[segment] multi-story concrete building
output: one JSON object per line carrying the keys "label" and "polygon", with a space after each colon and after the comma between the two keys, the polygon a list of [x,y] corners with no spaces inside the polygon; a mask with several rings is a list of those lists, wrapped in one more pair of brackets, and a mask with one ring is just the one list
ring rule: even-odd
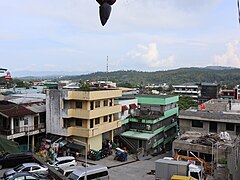
{"label": "multi-story concrete building", "polygon": [[210,163],[226,163],[227,160],[232,149],[235,145],[235,139],[240,133],[240,100],[233,100],[215,99],[204,103],[204,110],[193,110],[189,109],[184,111],[180,111],[179,116],[180,133],[183,134],[173,142],[173,154],[179,154],[191,156],[190,152]]}
{"label": "multi-story concrete building", "polygon": [[189,96],[193,98],[193,99],[197,101],[199,99],[197,98],[201,96],[201,91],[198,85],[194,83],[183,83],[185,84],[177,85],[173,85],[174,91],[176,93],[183,96]]}
{"label": "multi-story concrete building", "polygon": [[103,143],[105,139],[113,140],[114,129],[121,127],[121,123],[119,115],[119,112],[121,112],[121,105],[115,103],[115,98],[122,96],[122,91],[115,89],[102,89],[82,90],[78,89],[74,90],[62,89],[64,90],[47,90],[47,96],[46,100],[47,114],[46,116],[47,120],[47,127],[46,131],[49,133],[62,136],[67,138],[74,139],[87,143],[89,149],[93,149],[97,150],[101,149]]}
{"label": "multi-story concrete building", "polygon": [[130,142],[135,149],[143,148],[145,155],[158,152],[162,150],[167,147],[171,147],[171,143],[177,134],[178,130],[177,120],[178,110],[177,104],[176,104],[178,100],[178,96],[172,96],[142,95],[137,95],[136,98],[138,101],[138,108],[135,113],[132,113],[128,120],[129,130],[125,131],[120,135],[127,139],[127,142]]}
{"label": "multi-story concrete building", "polygon": [[240,108],[240,101],[236,100],[233,100],[229,102],[228,100],[221,100],[217,99],[219,100],[212,100],[205,103],[204,102],[205,107],[205,111],[195,110],[191,110],[181,111],[179,115],[180,130],[182,134],[183,133],[190,130],[201,132],[208,133],[214,132],[212,133],[219,133],[225,131],[227,131],[229,134],[234,136],[240,134],[240,112],[239,114]]}
{"label": "multi-story concrete building", "polygon": [[185,83],[181,85],[174,85],[174,92],[180,95],[184,96],[188,96],[192,97],[195,101],[202,102],[200,103],[207,101],[211,99],[216,99],[218,96],[218,85],[214,83]]}

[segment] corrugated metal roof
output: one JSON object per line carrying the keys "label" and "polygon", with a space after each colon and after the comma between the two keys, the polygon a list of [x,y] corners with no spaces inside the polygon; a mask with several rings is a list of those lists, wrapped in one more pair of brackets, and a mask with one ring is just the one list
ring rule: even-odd
{"label": "corrugated metal roof", "polygon": [[36,103],[24,104],[23,106],[28,109],[36,113],[46,112],[46,104],[43,102],[40,102]]}
{"label": "corrugated metal roof", "polygon": [[8,117],[21,117],[23,116],[35,114],[34,112],[20,105],[14,104],[1,104],[0,107],[0,112],[3,116]]}
{"label": "corrugated metal roof", "polygon": [[29,97],[21,97],[17,98],[10,99],[7,101],[17,104],[23,104],[28,103],[39,102],[43,102],[43,98],[39,98]]}

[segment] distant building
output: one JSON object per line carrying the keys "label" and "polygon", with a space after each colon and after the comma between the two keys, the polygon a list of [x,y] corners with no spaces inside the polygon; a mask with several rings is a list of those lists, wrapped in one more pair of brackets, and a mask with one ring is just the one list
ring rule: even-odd
{"label": "distant building", "polygon": [[223,99],[235,99],[235,90],[229,90],[223,89],[225,90],[221,90],[219,93],[219,97]]}
{"label": "distant building", "polygon": [[194,131],[196,131],[204,133],[219,133],[225,131],[227,131],[230,135],[234,135],[235,136],[239,134],[240,134],[240,101],[234,100],[232,101],[216,99],[217,100],[211,100],[205,103],[204,102],[205,108],[205,109],[201,111],[199,110],[190,110],[180,111],[179,117],[180,129],[181,133],[183,133],[189,130],[190,129]]}
{"label": "distant building", "polygon": [[211,99],[215,99],[218,98],[218,85],[214,83],[185,83],[181,85],[173,85],[174,91],[175,93],[180,95],[181,96],[188,96],[192,97],[195,101],[197,101],[201,103],[205,102]]}
{"label": "distant building", "polygon": [[136,98],[138,101],[138,105],[132,105],[131,109],[135,109],[131,114],[131,116],[127,119],[129,128],[130,129],[120,134],[120,138],[123,142],[124,140],[126,145],[131,149],[136,150],[142,149],[144,155],[161,152],[164,149],[171,148],[171,143],[176,136],[178,131],[177,117],[178,113],[177,100],[178,102],[178,96],[169,96],[147,95],[137,95]]}
{"label": "distant building", "polygon": [[[122,96],[122,91],[115,89],[98,89],[84,90],[75,89],[52,90],[47,91],[46,105],[47,109],[47,133],[50,133],[54,135],[62,136],[68,139],[75,139],[87,143],[89,149],[100,150],[105,140],[113,140],[114,129],[121,127],[121,121],[119,115],[121,111],[121,105],[117,104],[114,99]],[[81,148],[78,150],[81,152]]]}
{"label": "distant building", "polygon": [[240,89],[238,84],[234,89],[225,89],[220,91],[219,93],[219,97],[223,99],[240,99]]}
{"label": "distant building", "polygon": [[181,96],[189,96],[193,98],[194,100],[198,101],[198,99],[201,95],[201,91],[199,86],[194,83],[183,83],[185,84],[177,85],[173,85],[174,91],[175,93],[180,95]]}

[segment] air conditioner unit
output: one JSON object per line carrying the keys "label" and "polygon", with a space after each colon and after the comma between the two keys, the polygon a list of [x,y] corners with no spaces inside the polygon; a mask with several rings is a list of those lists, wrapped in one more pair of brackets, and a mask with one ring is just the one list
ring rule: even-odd
{"label": "air conditioner unit", "polygon": [[176,120],[173,118],[172,121],[172,123]]}
{"label": "air conditioner unit", "polygon": [[151,130],[151,126],[150,125],[146,125],[146,130]]}

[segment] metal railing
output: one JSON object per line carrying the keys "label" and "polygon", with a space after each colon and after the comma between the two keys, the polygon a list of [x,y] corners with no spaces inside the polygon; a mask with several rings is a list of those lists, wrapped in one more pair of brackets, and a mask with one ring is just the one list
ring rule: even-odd
{"label": "metal railing", "polygon": [[46,124],[45,126],[45,123],[39,123],[41,124],[37,124],[33,126],[31,126],[17,127],[13,129],[6,129],[2,127],[0,129],[0,135],[11,135],[24,132],[29,132],[42,129],[45,128]]}

